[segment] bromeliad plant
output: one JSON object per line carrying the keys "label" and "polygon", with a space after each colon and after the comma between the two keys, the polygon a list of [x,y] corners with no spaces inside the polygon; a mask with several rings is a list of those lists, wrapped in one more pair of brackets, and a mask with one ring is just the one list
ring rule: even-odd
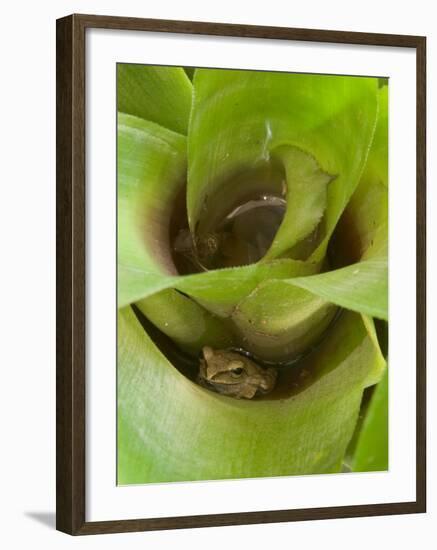
{"label": "bromeliad plant", "polygon": [[[387,469],[387,369],[373,319],[387,321],[387,84],[372,78],[198,69],[191,80],[184,68],[118,65],[118,480],[119,484],[287,475]],[[247,400],[219,395],[195,383],[203,347],[216,350],[237,349],[249,354],[260,364],[278,369],[276,388],[266,396]]]}

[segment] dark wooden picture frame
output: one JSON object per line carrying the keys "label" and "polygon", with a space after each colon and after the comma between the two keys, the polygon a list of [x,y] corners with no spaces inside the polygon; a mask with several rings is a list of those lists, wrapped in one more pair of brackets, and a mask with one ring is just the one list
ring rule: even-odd
{"label": "dark wooden picture frame", "polygon": [[[272,27],[86,15],[71,15],[57,21],[57,230],[57,475],[57,529],[72,535],[278,522],[426,512],[426,373],[425,369],[426,337],[426,251],[426,37]],[[87,522],[85,512],[85,435],[86,421],[85,398],[85,293],[86,289],[85,262],[86,239],[85,229],[85,33],[87,28],[113,29],[288,40],[410,48],[416,50],[417,74],[417,181],[417,383],[416,500],[409,502],[206,515],[93,522]]]}

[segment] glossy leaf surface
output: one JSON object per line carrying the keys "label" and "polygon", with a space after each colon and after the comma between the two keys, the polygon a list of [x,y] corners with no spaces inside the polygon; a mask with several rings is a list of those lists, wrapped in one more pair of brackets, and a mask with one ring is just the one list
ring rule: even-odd
{"label": "glossy leaf surface", "polygon": [[340,470],[342,457],[355,425],[364,388],[372,377],[383,368],[379,355],[359,316],[349,313],[339,320],[331,336],[307,359],[306,368],[313,371],[313,378],[288,395],[278,394],[275,399],[239,400],[213,393],[193,383],[174,368],[156,347],[144,331],[129,307],[119,311],[118,443],[119,447],[118,482],[122,484],[149,482],[177,481],[336,472]]}

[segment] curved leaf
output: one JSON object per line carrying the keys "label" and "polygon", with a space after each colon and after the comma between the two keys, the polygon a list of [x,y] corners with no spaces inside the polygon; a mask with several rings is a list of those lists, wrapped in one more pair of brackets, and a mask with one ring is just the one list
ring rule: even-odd
{"label": "curved leaf", "polygon": [[352,313],[344,313],[334,327],[331,335],[305,360],[303,372],[314,372],[313,376],[287,392],[267,398],[249,401],[238,400],[213,393],[190,381],[170,364],[143,330],[129,307],[119,311],[118,400],[118,484],[253,477],[336,472],[340,470],[342,459],[356,422],[363,389],[370,371],[382,368],[380,360],[359,316]]}
{"label": "curved leaf", "polygon": [[176,273],[171,256],[169,241],[169,214],[172,210],[175,200],[185,183],[184,175],[186,168],[186,138],[150,122],[128,115],[119,113],[118,118],[118,300],[120,308],[144,296],[144,288],[160,290],[165,281],[172,281],[171,276]]}
{"label": "curved leaf", "polygon": [[[278,147],[286,145],[298,148],[315,159],[323,172],[337,177],[329,184],[323,230],[324,236],[313,258],[319,261],[324,255],[329,237],[361,176],[373,135],[377,111],[377,79],[334,76],[197,69],[194,80],[194,98],[192,116],[190,122],[188,147],[189,167],[187,201],[190,227],[193,232],[205,233],[217,217],[217,212],[225,202],[216,200],[219,192],[240,201],[250,191],[242,185],[234,186],[233,179],[239,174],[274,162],[272,152]],[[288,247],[281,244],[280,251]]]}
{"label": "curved leaf", "polygon": [[117,63],[117,108],[119,112],[130,114],[158,124],[166,128],[182,134],[186,134],[191,107],[192,87],[190,80],[182,68],[133,64]]}
{"label": "curved leaf", "polygon": [[255,264],[239,267],[209,271],[204,273],[181,277],[174,283],[175,287],[185,292],[194,298],[211,312],[222,317],[227,317],[231,315],[240,302],[248,296],[264,281],[312,274],[317,271],[317,265],[312,263],[289,260],[280,260],[262,264]]}
{"label": "curved leaf", "polygon": [[290,260],[281,260],[264,265],[253,265],[207,272],[185,276],[178,276],[172,259],[169,232],[171,214],[178,196],[184,188],[185,182],[186,159],[185,154],[186,138],[150,122],[120,112],[118,120],[118,305],[123,307],[165,289],[175,287],[199,300],[213,313],[227,317],[239,301],[245,297],[262,281],[269,278],[283,278],[314,273],[317,268],[316,264]]}
{"label": "curved leaf", "polygon": [[355,450],[352,466],[352,470],[357,472],[372,471],[384,471],[388,469],[388,370],[386,369],[383,377],[375,389],[366,413],[360,432]]}
{"label": "curved leaf", "polygon": [[[387,366],[386,355],[384,355],[376,329],[375,325],[375,321],[372,317],[362,314],[362,319],[367,331],[367,333],[374,346],[375,349],[379,355],[381,365]],[[374,377],[370,377],[367,383],[367,386],[371,386],[378,383],[381,379],[382,374],[383,376],[383,371],[379,371],[381,372],[376,372]]]}
{"label": "curved leaf", "polygon": [[237,328],[245,349],[261,359],[269,361],[288,361],[294,359],[317,343],[333,319],[337,309],[331,303],[300,288],[290,286],[286,281],[272,280],[261,284],[245,299],[237,306],[232,315],[232,319]]}
{"label": "curved leaf", "polygon": [[315,230],[322,218],[327,205],[327,185],[333,178],[321,170],[314,158],[294,147],[282,147],[274,150],[274,155],[282,159],[287,181],[287,209],[283,220],[270,249],[264,257],[263,261],[277,257],[290,250],[289,257],[296,257],[293,253],[292,248]]}
{"label": "curved leaf", "polygon": [[379,104],[378,119],[374,139],[362,177],[358,186],[346,208],[339,222],[334,235],[332,248],[337,259],[341,264],[355,262],[361,259],[369,259],[377,257],[387,257],[388,249],[388,86],[379,89]]}
{"label": "curved leaf", "polygon": [[197,355],[206,344],[216,349],[229,348],[233,343],[233,337],[229,328],[223,321],[210,313],[190,298],[173,289],[166,289],[140,301],[136,302],[136,306],[150,321],[184,350]]}
{"label": "curved leaf", "polygon": [[[155,330],[137,311],[138,319],[129,306],[119,311],[118,413],[118,483],[135,483],[338,472],[357,420],[363,389],[378,382],[385,367],[371,316],[387,319],[387,177],[388,87],[377,90],[377,79],[314,75],[297,75],[199,69],[194,74],[194,104],[191,112],[192,84],[183,69],[144,66],[118,65],[118,97],[119,115],[119,215],[118,238],[120,307],[134,302],[147,318],[182,349],[196,355],[205,343],[217,349],[238,345],[267,361],[280,361],[310,351],[291,368],[279,365],[279,383],[273,393],[252,401],[240,401],[210,392],[183,376],[160,351],[137,319],[153,334]],[[186,189],[187,141],[189,162],[187,201],[190,228],[200,234],[213,229],[217,220],[254,193],[268,192],[287,198],[287,211],[267,256],[258,264],[180,276],[173,262],[170,239],[171,214]],[[381,422],[384,412],[381,382],[363,424],[354,466],[356,470],[384,461]],[[347,267],[319,274],[329,242],[330,265]],[[334,304],[363,314],[344,311],[330,324],[337,309]],[[188,141],[183,135],[191,118]]]}
{"label": "curved leaf", "polygon": [[344,268],[306,277],[299,277],[282,282],[305,289],[317,296],[348,309],[386,320],[388,319],[388,276],[387,259],[381,258],[362,261]]}
{"label": "curved leaf", "polygon": [[378,120],[372,145],[363,175],[364,179],[380,181],[386,188],[388,184],[388,164],[389,160],[388,153],[388,110],[389,90],[389,86],[382,86],[378,92]]}

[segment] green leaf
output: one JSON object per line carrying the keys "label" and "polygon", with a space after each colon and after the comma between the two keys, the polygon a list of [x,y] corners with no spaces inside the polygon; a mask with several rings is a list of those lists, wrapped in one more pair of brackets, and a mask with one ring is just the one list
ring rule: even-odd
{"label": "green leaf", "polygon": [[150,122],[125,114],[119,114],[118,121],[118,304],[122,307],[143,297],[145,287],[149,292],[161,290],[162,286],[172,281],[176,271],[171,257],[169,239],[169,221],[171,212],[177,197],[185,183],[184,175],[186,168],[186,138]]}
{"label": "green leaf", "polygon": [[375,325],[375,321],[372,317],[362,314],[361,316],[369,337],[373,344],[376,351],[379,356],[379,364],[384,366],[384,368],[378,371],[373,373],[374,376],[371,375],[368,380],[368,386],[372,386],[380,381],[383,373],[387,365],[386,358],[381,348],[380,342],[378,336]]}
{"label": "green leaf", "polygon": [[263,262],[276,257],[290,250],[290,257],[295,257],[293,253],[292,248],[310,234],[317,226],[321,220],[327,205],[327,186],[332,178],[321,170],[314,158],[294,147],[283,147],[275,150],[273,154],[282,160],[285,170],[287,185],[287,209],[283,220],[270,249],[264,257]]}
{"label": "green leaf", "polygon": [[384,86],[378,90],[378,119],[374,137],[369,155],[363,175],[365,179],[380,181],[386,188],[388,184],[388,111],[389,86]]}
{"label": "green leaf", "polygon": [[192,86],[190,80],[182,68],[133,64],[117,63],[117,105],[118,111],[136,116],[158,124],[176,132],[183,134],[187,134],[189,116],[191,108]]}
{"label": "green leaf", "polygon": [[344,212],[337,227],[331,247],[332,255],[339,264],[355,262],[347,267],[304,279],[294,279],[293,283],[339,305],[381,319],[388,320],[388,185],[388,86],[379,89],[379,107],[377,124],[374,138],[366,166],[359,184]]}
{"label": "green leaf", "polygon": [[194,74],[196,69],[193,67],[184,67],[184,69],[186,73],[190,80],[193,80]]}
{"label": "green leaf", "polygon": [[269,278],[283,278],[314,273],[317,268],[316,264],[290,260],[281,260],[264,265],[253,265],[207,272],[185,276],[178,276],[171,254],[171,245],[169,239],[169,227],[171,214],[178,198],[185,185],[186,158],[185,154],[186,138],[150,122],[125,114],[119,114],[118,125],[118,305],[123,307],[165,289],[175,287],[197,299],[213,313],[223,316],[229,316],[236,305],[251,292],[262,281]]}
{"label": "green leaf", "polygon": [[386,369],[383,377],[375,389],[369,405],[361,428],[356,447],[352,466],[352,470],[357,472],[372,471],[384,471],[388,469],[388,369]]}
{"label": "green leaf", "polygon": [[271,280],[260,284],[256,289],[235,308],[232,317],[241,340],[244,341],[244,348],[259,358],[269,361],[288,361],[294,359],[317,343],[333,319],[337,309],[325,300],[300,288],[292,286],[285,281],[277,280]]}
{"label": "green leaf", "polygon": [[231,347],[234,340],[229,327],[220,319],[210,313],[190,298],[173,289],[166,289],[136,303],[137,307],[151,322],[174,341],[183,350],[198,356],[203,346],[207,344],[216,349],[221,349]]}
{"label": "green leaf", "polygon": [[255,264],[234,268],[215,270],[183,277],[173,282],[176,288],[188,294],[194,298],[211,312],[221,317],[229,317],[241,301],[251,294],[262,282],[272,279],[281,279],[314,273],[318,270],[316,264],[290,260],[278,260],[263,264]]}
{"label": "green leaf", "polygon": [[[280,360],[297,354],[316,341],[327,327],[335,311],[331,303],[383,318],[387,316],[386,264],[379,262],[351,266],[345,269],[307,278],[318,271],[320,263],[288,260],[272,261],[239,268],[219,270],[182,277],[178,276],[171,255],[169,236],[169,221],[177,196],[184,190],[185,154],[185,141],[183,137],[164,128],[128,115],[120,114],[119,135],[119,306],[150,298],[154,293],[175,287],[197,301],[189,304],[190,316],[195,308],[203,317],[212,319],[218,331],[219,321],[198,308],[198,303],[214,315],[232,318],[237,334],[250,350],[267,360]],[[282,159],[287,175],[290,199],[286,216],[272,248],[274,255],[284,252],[284,243],[292,247],[315,228],[329,200],[327,189],[328,178],[313,158],[295,147],[282,145],[273,150],[272,156]],[[374,180],[362,179],[349,211],[366,230],[371,222],[384,230],[384,209],[373,208],[380,197],[375,191]],[[165,332],[164,309],[159,316],[150,306],[148,317]],[[196,350],[207,340],[206,336],[198,339],[195,345]],[[381,242],[386,241],[386,231],[381,230]],[[217,341],[214,330],[211,334],[211,342]],[[166,297],[174,295],[169,291],[161,295]],[[372,216],[373,211],[378,211],[378,217]],[[312,193],[307,192],[308,185],[312,187]],[[219,332],[229,332],[222,327]]]}
{"label": "green leaf", "polygon": [[362,177],[358,186],[346,208],[342,217],[339,222],[331,244],[333,254],[341,264],[355,262],[361,259],[369,259],[379,257],[387,258],[388,248],[388,86],[379,89],[379,104],[378,119],[374,139]]}
{"label": "green leaf", "polygon": [[388,320],[388,274],[387,261],[384,257],[371,260],[367,260],[339,269],[308,277],[298,277],[284,282],[307,290],[313,294],[345,308],[385,320]]}
{"label": "green leaf", "polygon": [[[197,69],[194,80],[194,101],[189,133],[188,149],[189,165],[187,203],[191,230],[200,234],[207,232],[220,216],[225,215],[224,208],[231,208],[250,194],[269,189],[269,182],[262,182],[255,177],[243,184],[235,185],[234,179],[240,175],[257,169],[266,171],[266,165],[274,166],[277,162],[274,157],[275,149],[288,145],[297,148],[315,159],[321,171],[335,177],[328,188],[322,238],[312,257],[318,262],[324,257],[329,238],[361,175],[373,136],[377,113],[377,79],[370,78],[222,70],[207,70]],[[320,216],[320,206],[317,207],[313,220]],[[278,185],[275,181],[272,191],[278,193]],[[280,244],[278,250],[284,251],[286,244]],[[289,201],[295,200],[290,194]]]}
{"label": "green leaf", "polygon": [[[119,114],[118,143],[118,247],[119,269],[118,375],[118,480],[119,484],[338,472],[357,423],[364,388],[379,382],[385,366],[371,316],[387,319],[387,228],[388,224],[387,155],[388,86],[378,89],[377,79],[348,77],[197,69],[194,74],[194,90],[184,69],[129,65],[118,65],[118,100]],[[287,212],[266,258],[258,264],[180,276],[173,262],[169,230],[173,211],[182,204],[187,178],[187,143],[189,164],[187,197],[191,231],[207,233],[230,210],[257,193],[270,193],[287,198]],[[279,365],[278,385],[272,394],[246,402],[213,393],[194,383],[175,368],[184,355],[170,352],[170,340],[183,350],[196,356],[204,345],[220,348],[240,346],[267,361],[282,361],[304,354],[291,368]],[[383,398],[375,399],[384,390],[381,382],[376,391],[359,436],[354,468],[377,469],[384,459]],[[197,362],[189,358],[191,371],[187,373],[194,381]],[[341,268],[319,274],[330,263]],[[345,308],[333,321],[337,306]],[[329,259],[323,260],[329,244]]]}
{"label": "green leaf", "polygon": [[288,391],[254,400],[238,400],[211,392],[188,380],[165,358],[141,327],[130,307],[119,311],[118,334],[118,484],[309,474],[336,472],[340,470],[344,452],[355,427],[363,390],[371,373],[384,367],[359,315],[345,312],[332,329],[332,333],[303,363],[303,373],[313,373],[310,377]]}

